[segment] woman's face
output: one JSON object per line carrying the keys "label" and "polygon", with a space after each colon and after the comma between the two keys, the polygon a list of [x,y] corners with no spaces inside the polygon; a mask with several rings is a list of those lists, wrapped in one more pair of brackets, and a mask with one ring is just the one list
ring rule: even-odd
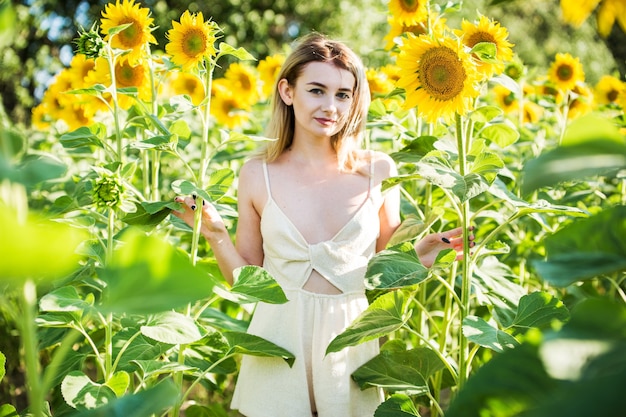
{"label": "woman's face", "polygon": [[311,62],[304,67],[294,86],[290,86],[284,78],[279,84],[279,91],[285,104],[292,105],[295,117],[295,136],[306,134],[315,137],[330,137],[341,130],[352,107],[355,84],[355,77],[348,71],[337,67],[331,63],[321,62]]}

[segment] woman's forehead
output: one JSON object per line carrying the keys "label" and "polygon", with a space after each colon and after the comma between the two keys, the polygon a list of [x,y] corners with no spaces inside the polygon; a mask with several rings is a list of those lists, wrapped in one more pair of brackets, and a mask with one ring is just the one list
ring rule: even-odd
{"label": "woman's forehead", "polygon": [[322,84],[330,88],[344,89],[353,90],[355,86],[355,76],[349,71],[339,67],[330,62],[322,62],[314,61],[305,65],[302,70],[299,77],[300,81],[307,83],[313,82]]}

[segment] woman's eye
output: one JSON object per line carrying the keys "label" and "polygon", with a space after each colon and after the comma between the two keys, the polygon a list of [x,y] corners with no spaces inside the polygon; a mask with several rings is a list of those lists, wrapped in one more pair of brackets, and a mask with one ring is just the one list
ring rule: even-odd
{"label": "woman's eye", "polygon": [[337,94],[337,97],[342,100],[349,100],[351,98],[349,94],[345,93],[341,93]]}
{"label": "woman's eye", "polygon": [[309,92],[316,95],[320,95],[324,93],[323,92],[322,90],[318,88],[314,88],[314,89],[309,90]]}

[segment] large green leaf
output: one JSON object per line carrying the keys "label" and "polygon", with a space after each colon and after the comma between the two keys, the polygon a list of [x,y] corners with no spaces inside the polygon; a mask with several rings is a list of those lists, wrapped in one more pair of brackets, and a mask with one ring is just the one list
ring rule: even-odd
{"label": "large green leaf", "polygon": [[433,136],[422,136],[412,141],[399,151],[395,152],[389,155],[397,162],[414,163],[418,162],[431,151],[435,149],[434,145],[438,140],[438,138]]}
{"label": "large green leaf", "polygon": [[406,351],[391,351],[385,350],[375,357],[357,369],[352,376],[362,389],[372,386],[384,388],[388,392],[401,391],[409,395],[422,395],[429,392],[428,379],[435,373],[446,367],[438,355],[429,348],[421,347]]}
{"label": "large green leaf", "polygon": [[93,382],[87,375],[79,371],[75,371],[68,374],[63,380],[61,387],[61,391],[64,399],[67,404],[76,409],[94,409],[106,404],[116,398],[115,392],[109,387],[105,385]]}
{"label": "large green leaf", "polygon": [[[123,370],[129,372],[134,372],[136,368],[133,362],[137,360],[154,360],[160,357],[172,348],[173,345],[156,341],[152,338],[146,337],[141,334],[139,329],[129,327],[115,333],[113,337],[113,355],[118,362],[117,370]],[[122,347],[125,347],[125,351],[121,352]]]}
{"label": "large green leaf", "polygon": [[545,153],[525,164],[523,171],[522,189],[525,194],[542,187],[552,186],[565,181],[579,180],[596,175],[610,175],[620,169],[626,168],[626,142],[615,125],[606,118],[591,115],[576,119],[567,128],[561,146]]}
{"label": "large green leaf", "polygon": [[385,289],[398,288],[417,284],[428,278],[428,268],[421,264],[414,250],[407,252],[397,250],[392,248],[378,253],[369,261],[365,277],[366,287],[371,290],[374,289]]}
{"label": "large green leaf", "polygon": [[514,128],[504,123],[498,123],[487,126],[480,132],[480,136],[496,144],[501,148],[505,148],[511,145],[516,142],[519,138],[519,132]]}
{"label": "large green leaf", "polygon": [[489,186],[485,180],[478,174],[472,173],[462,176],[440,159],[433,157],[424,157],[421,162],[417,164],[417,171],[423,178],[440,187],[451,191],[463,202],[468,200],[488,190]]}
{"label": "large green leaf", "polygon": [[603,211],[591,217],[577,220],[545,239],[547,259],[533,262],[534,266],[542,278],[554,285],[564,287],[577,281],[626,270],[626,206],[617,206]]}
{"label": "large green leaf", "polygon": [[173,209],[178,209],[181,204],[171,201],[167,201],[163,202],[144,202],[135,204],[135,212],[129,213],[122,218],[124,222],[130,225],[145,226],[153,226],[158,224],[168,216]]}
{"label": "large green leaf", "polygon": [[349,346],[354,346],[366,341],[372,340],[388,334],[402,327],[408,318],[403,318],[403,312],[405,299],[401,291],[393,291],[379,297],[342,333],[334,338],[326,349],[326,354],[333,352],[337,352]]}
{"label": "large green leaf", "polygon": [[146,235],[132,228],[124,233],[119,244],[110,261],[98,274],[107,284],[102,303],[98,308],[102,311],[106,311],[133,314],[150,314],[178,308],[212,295],[214,283],[209,275],[191,264],[188,256],[155,235]]}
{"label": "large green leaf", "polygon": [[280,286],[270,274],[264,269],[260,267],[252,265],[237,268],[233,272],[235,279],[234,285],[230,288],[230,294],[220,289],[218,293],[224,297],[240,304],[255,303],[260,301],[273,304],[282,304],[288,301],[287,297]]}
{"label": "large green leaf", "polygon": [[30,215],[22,221],[18,215],[5,205],[0,205],[0,251],[0,282],[19,284],[28,279],[34,279],[51,280],[60,278],[78,268],[79,257],[76,252],[77,247],[87,236],[85,232],[60,223],[54,222],[34,214]]}
{"label": "large green leaf", "polygon": [[72,417],[151,417],[155,415],[161,415],[162,412],[175,405],[180,396],[180,391],[170,379],[165,379],[153,387],[142,391],[136,394],[123,396],[110,402],[106,405],[93,410],[88,410],[73,414]]}
{"label": "large green leaf", "polygon": [[147,324],[140,328],[143,335],[159,342],[173,345],[182,344],[189,344],[197,341],[204,337],[204,332],[198,325],[193,318],[174,311],[168,311],[156,315],[150,318]]}
{"label": "large green leaf", "polygon": [[265,357],[276,357],[283,358],[291,367],[296,357],[290,352],[283,348],[267,340],[252,334],[240,332],[224,332],[223,335],[228,341],[233,351],[237,353]]}
{"label": "large green leaf", "polygon": [[79,295],[75,287],[71,286],[63,286],[43,295],[39,302],[40,311],[55,312],[70,312],[83,311],[89,309],[93,306],[94,299],[93,294],[89,293],[84,301]]}
{"label": "large green leaf", "polygon": [[478,304],[491,307],[493,310],[494,317],[501,326],[507,328],[511,325],[517,312],[517,307],[521,298],[526,294],[527,290],[523,287],[515,283],[516,276],[509,266],[500,261],[496,256],[488,256],[481,261],[474,269],[474,279],[472,283],[472,291],[476,296]]}
{"label": "large green leaf", "polygon": [[188,346],[184,351],[185,358],[184,363],[197,369],[197,373],[205,372],[209,369],[211,374],[231,374],[237,372],[237,362],[233,356],[229,356],[233,351],[230,344],[225,336],[221,333],[217,331],[211,331],[203,339]]}
{"label": "large green leaf", "polygon": [[470,315],[463,319],[462,330],[463,334],[468,340],[481,346],[498,352],[502,352],[507,349],[513,348],[519,344],[515,337],[501,330],[487,322],[483,319],[479,317]]}
{"label": "large green leaf", "polygon": [[410,397],[404,394],[397,393],[392,395],[378,407],[373,417],[406,417],[411,416],[416,417],[420,416]]}
{"label": "large green leaf", "polygon": [[520,300],[516,315],[511,326],[529,328],[533,327],[540,328],[548,327],[555,321],[566,322],[570,317],[569,311],[562,301],[550,294],[545,292],[534,292],[524,296]]}
{"label": "large green leaf", "polygon": [[11,405],[7,404],[2,404],[4,405],[0,405],[0,417],[20,417],[15,408]]}

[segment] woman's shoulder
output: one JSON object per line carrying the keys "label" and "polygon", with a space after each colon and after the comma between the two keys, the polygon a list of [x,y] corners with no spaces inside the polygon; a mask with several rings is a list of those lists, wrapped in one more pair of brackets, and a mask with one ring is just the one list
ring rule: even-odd
{"label": "woman's shoulder", "polygon": [[252,190],[258,189],[263,184],[264,180],[264,175],[263,170],[264,158],[257,157],[246,160],[239,170],[239,186],[248,187]]}
{"label": "woman's shoulder", "polygon": [[358,157],[363,163],[364,167],[369,167],[372,173],[374,172],[375,177],[384,179],[393,176],[397,175],[397,168],[394,160],[385,152],[373,150],[358,150]]}

